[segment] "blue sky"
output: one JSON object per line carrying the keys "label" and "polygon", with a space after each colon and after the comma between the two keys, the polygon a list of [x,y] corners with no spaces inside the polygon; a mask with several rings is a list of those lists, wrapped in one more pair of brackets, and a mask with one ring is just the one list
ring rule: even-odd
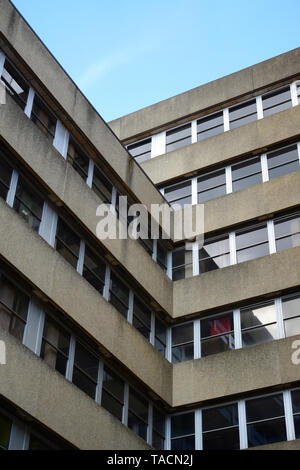
{"label": "blue sky", "polygon": [[109,0],[13,0],[14,4],[101,115],[108,121],[261,61],[300,46],[300,0]]}

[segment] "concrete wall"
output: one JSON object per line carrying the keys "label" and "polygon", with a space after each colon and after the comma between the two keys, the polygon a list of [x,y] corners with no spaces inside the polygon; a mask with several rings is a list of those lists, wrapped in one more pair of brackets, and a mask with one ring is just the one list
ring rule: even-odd
{"label": "concrete wall", "polygon": [[284,54],[275,57],[219,79],[208,83],[150,106],[112,121],[108,123],[121,140],[125,140],[135,136],[141,135],[172,123],[175,125],[178,120],[189,117],[192,119],[194,115],[200,112],[229,103],[236,98],[249,94],[268,86],[287,79],[300,73],[299,63],[300,57],[300,47]]}
{"label": "concrete wall", "polygon": [[195,277],[174,282],[173,293],[173,317],[178,319],[186,315],[211,309],[216,308],[236,305],[240,302],[269,294],[274,294],[286,289],[299,286],[300,282],[299,272],[300,254],[300,247],[295,247],[287,250],[221,269],[208,272]]}
{"label": "concrete wall", "polygon": [[172,397],[172,365],[132,326],[122,316],[113,306],[109,303],[81,276],[70,265],[64,258],[52,248],[37,234],[29,228],[22,218],[0,199],[0,255],[46,296],[71,318],[85,332],[114,356],[136,376],[160,397],[167,402],[171,403]]}
{"label": "concrete wall", "polygon": [[[54,194],[82,223],[85,228],[96,238],[96,226],[100,219],[96,215],[96,209],[102,202],[95,192],[91,190],[75,170],[62,157],[34,123],[26,117],[11,97],[7,96],[7,104],[1,107],[0,122],[0,133],[3,138],[21,157],[22,161],[38,176],[49,189],[49,194]],[[162,308],[168,311],[172,310],[172,282],[138,242],[129,238],[125,240],[103,240],[103,244],[107,249],[119,262],[155,300]]]}
{"label": "concrete wall", "polygon": [[12,336],[2,330],[0,331],[0,340],[5,341],[7,365],[0,365],[0,394],[29,414],[43,425],[63,438],[73,445],[83,450],[147,450],[151,448],[146,442],[122,424],[114,417],[77,387],[69,382],[60,374],[51,368],[41,359],[36,356]]}
{"label": "concrete wall", "polygon": [[190,361],[175,364],[173,368],[173,406],[181,406],[189,404],[200,403],[204,406],[207,400],[221,399],[224,403],[232,397],[252,392],[263,393],[262,390],[299,381],[300,373],[300,366],[292,363],[291,358],[293,351],[292,346],[293,340],[300,340],[300,335],[293,337],[261,344],[237,350],[233,350]]}
{"label": "concrete wall", "polygon": [[169,180],[194,173],[200,170],[204,170],[210,166],[223,163],[227,164],[230,159],[247,154],[251,157],[251,154],[256,155],[262,149],[300,135],[299,121],[300,117],[300,105],[273,115],[218,135],[143,162],[141,165],[150,178],[155,184],[159,184]]}
{"label": "concrete wall", "polygon": [[[59,116],[66,126],[75,126],[84,134],[93,148],[100,153],[106,162],[125,183],[141,202],[148,206],[155,202],[160,203],[164,201],[161,195],[117,139],[109,127],[103,120],[76,86],[29,26],[8,0],[0,0],[0,48],[12,55],[19,54],[32,72],[32,87],[37,88],[42,86],[46,87],[47,91],[39,90],[46,100],[54,100],[54,103],[60,103],[55,110],[59,114],[64,110],[64,116]],[[3,37],[9,38],[10,45],[3,41]]]}

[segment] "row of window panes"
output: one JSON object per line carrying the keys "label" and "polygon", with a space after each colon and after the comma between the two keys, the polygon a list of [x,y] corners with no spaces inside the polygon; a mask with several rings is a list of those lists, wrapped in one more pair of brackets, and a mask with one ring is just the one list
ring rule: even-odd
{"label": "row of window panes", "polygon": [[205,237],[203,245],[197,250],[186,250],[185,245],[177,248],[173,251],[172,260],[173,280],[178,280],[207,272],[254,259],[300,245],[300,213],[297,212],[286,215],[280,216],[268,221],[243,228],[230,233],[213,237]]}
{"label": "row of window panes", "polygon": [[[20,214],[22,218],[65,258],[105,299],[112,303],[121,314],[141,332],[141,334],[165,355],[166,329],[151,311],[146,304],[139,299],[119,276],[111,270],[111,267],[82,240],[67,223],[50,208],[33,185],[28,183],[8,162],[4,147],[0,148],[0,196],[15,210]],[[160,336],[160,343],[155,339]],[[46,226],[49,231],[44,232]],[[129,303],[132,297],[133,302]]]}
{"label": "row of window panes", "polygon": [[[296,144],[292,144],[273,150],[261,155],[245,159],[239,162],[217,170],[204,173],[192,179],[185,179],[160,188],[166,199],[172,206],[178,203],[182,208],[186,204],[199,204],[207,201],[260,183],[269,181],[277,177],[291,173],[300,169],[300,143]],[[195,179],[195,184],[192,183]]]}
{"label": "row of window panes", "polygon": [[[103,202],[112,206],[117,217],[119,216],[118,207],[118,201],[119,195],[109,180],[73,137],[68,132],[57,119],[53,113],[38,95],[29,86],[14,66],[5,58],[1,79],[5,85],[8,92],[26,114],[39,128],[44,134],[52,140],[53,144],[57,149],[70,163],[76,171],[84,180],[96,193]],[[139,239],[142,245],[150,255],[156,261],[152,240],[147,244]],[[167,252],[160,242],[160,251],[164,251],[164,261],[158,263],[163,270],[167,271],[166,262]],[[131,221],[127,219],[127,224]]]}
{"label": "row of window panes", "polygon": [[[151,158],[183,147],[241,126],[299,104],[299,99],[300,91],[299,80],[291,84],[261,95],[256,98],[251,99],[232,106],[223,110],[205,116],[185,124],[176,127],[156,135],[128,145],[127,149],[135,159],[139,163]],[[158,137],[162,140],[159,147],[160,151],[156,153],[156,150],[152,149],[152,138]]]}
{"label": "row of window panes", "polygon": [[[58,450],[60,447],[57,443],[51,442],[51,438],[45,438],[35,431],[34,431],[18,418],[17,419],[10,413],[0,407],[0,450]],[[61,448],[66,448],[66,444],[62,444]],[[20,442],[22,442],[22,448],[20,448]],[[54,441],[58,441],[56,437]]]}
{"label": "row of window panes", "polygon": [[300,388],[242,400],[226,404],[209,407],[182,414],[172,415],[171,420],[171,430],[170,449],[175,450],[235,450],[270,444],[300,438]]}
{"label": "row of window panes", "polygon": [[227,351],[246,347],[300,334],[300,293],[294,293],[283,297],[232,310],[227,312],[188,322],[172,327],[172,347],[171,357],[173,363],[191,360]]}
{"label": "row of window panes", "polygon": [[[0,272],[0,329],[8,331],[29,347],[25,338],[25,326],[27,325],[26,335],[34,345],[40,344],[40,348],[34,350],[46,363],[72,382],[136,433],[153,445],[163,449],[165,436],[164,415],[156,408],[151,406],[148,400],[135,390],[124,380],[106,365],[96,353],[73,335],[70,331],[48,314],[39,308],[40,319],[37,320],[37,313],[35,309],[35,324],[27,319],[31,313],[32,299],[4,274]],[[148,438],[149,421],[151,425],[153,438]],[[44,326],[40,330],[36,327],[37,321]],[[150,411],[153,417],[149,418]],[[129,399],[125,400],[128,393]],[[57,316],[61,316],[59,311]],[[31,333],[27,330],[31,328]]]}

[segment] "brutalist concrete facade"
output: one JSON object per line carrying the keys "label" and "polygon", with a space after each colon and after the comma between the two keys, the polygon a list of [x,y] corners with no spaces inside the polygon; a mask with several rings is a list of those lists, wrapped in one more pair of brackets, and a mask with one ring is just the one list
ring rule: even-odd
{"label": "brutalist concrete facade", "polygon": [[[292,170],[236,191],[229,190],[228,175],[232,175],[235,165],[262,154],[260,162],[266,162],[270,151],[289,145],[300,149],[300,94],[297,81],[300,77],[300,49],[294,50],[113,121],[105,123],[10,2],[0,0],[0,75],[7,86],[6,105],[0,105],[0,131],[1,159],[13,168],[7,189],[4,172],[0,177],[4,188],[0,200],[0,279],[6,279],[29,299],[21,335],[14,325],[20,319],[14,306],[6,305],[8,281],[0,286],[0,340],[6,345],[6,364],[0,365],[0,415],[11,431],[6,443],[0,442],[0,447],[17,448],[13,430],[19,429],[24,438],[19,448],[33,447],[29,423],[33,423],[35,435],[52,448],[105,449],[192,449],[209,448],[204,424],[205,410],[236,405],[236,421],[229,427],[236,431],[234,448],[300,449],[297,396],[300,383],[300,366],[293,357],[299,341],[300,329],[285,334],[286,318],[281,310],[287,296],[295,296],[300,288],[300,248],[295,231],[292,246],[278,251],[274,231],[278,217],[295,215],[300,207],[300,172]],[[92,169],[99,168],[112,184],[112,201],[121,192],[150,209],[152,204],[166,203],[162,187],[226,168],[226,194],[204,201],[205,235],[218,237],[230,233],[230,262],[223,267],[176,280],[172,275],[172,254],[185,240],[168,240],[163,246],[166,262],[163,270],[158,262],[158,244],[150,254],[137,240],[99,240],[96,234],[98,205],[102,202],[95,190]],[[222,111],[228,122],[232,107],[251,100],[263,110],[264,95],[288,87],[292,96],[287,108],[232,129],[226,128],[217,135],[190,143],[170,152],[163,152],[138,164],[125,147],[160,134],[165,139],[167,131],[193,121],[194,131],[202,117]],[[247,306],[269,303],[274,300],[277,316],[273,323],[279,331],[271,340],[260,341],[246,348],[240,311]],[[199,354],[201,322],[229,311],[234,313],[233,346],[214,354]],[[243,229],[264,223],[275,247],[267,254],[239,263],[235,244],[236,260],[232,261],[232,242]],[[256,441],[252,439],[253,425],[247,413],[249,399],[274,397],[282,408],[283,414],[261,417],[262,426],[277,418],[283,427],[282,439],[270,431],[256,432]],[[29,224],[28,211],[17,186],[24,178],[44,202],[38,230]],[[58,249],[57,238],[51,227],[61,220],[68,224],[80,240],[75,268],[67,255],[68,247]],[[193,358],[173,360],[174,327],[193,324]],[[37,96],[57,119],[53,139],[43,133],[33,110]],[[104,286],[97,289],[88,276],[86,253],[91,248],[105,266]],[[84,178],[63,146],[72,138],[76,140],[89,160],[87,174]],[[20,103],[12,84],[5,81],[5,71],[15,70],[28,86],[26,103]],[[115,294],[113,276],[117,277],[128,292],[128,313],[111,301]],[[192,415],[194,419],[187,442],[174,431],[176,417]],[[69,346],[63,350],[56,342],[59,328],[49,341],[45,327],[49,319],[63,330]],[[144,318],[135,309],[136,298],[145,304]],[[98,365],[95,378],[93,367],[85,369],[84,359]],[[10,317],[10,324],[2,320],[3,312]],[[226,447],[219,438],[215,448]]]}

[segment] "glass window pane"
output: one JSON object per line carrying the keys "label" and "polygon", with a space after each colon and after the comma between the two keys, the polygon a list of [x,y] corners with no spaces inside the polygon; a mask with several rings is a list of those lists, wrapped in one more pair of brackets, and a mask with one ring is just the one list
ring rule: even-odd
{"label": "glass window pane", "polygon": [[74,363],[73,377],[72,382],[76,385],[82,390],[86,393],[93,398],[95,397],[96,387],[98,375],[98,369],[99,363],[98,359],[77,342],[76,345]]}
{"label": "glass window pane", "polygon": [[112,193],[112,185],[111,183],[98,168],[95,164],[94,166],[92,188],[104,203],[109,204],[111,203]]}
{"label": "glass window pane", "polygon": [[150,158],[151,158],[151,138],[149,138],[144,140],[127,146],[127,149],[131,155],[135,158],[135,160],[139,163]]}
{"label": "glass window pane", "polygon": [[148,402],[142,397],[137,393],[134,390],[130,389],[129,394],[129,400],[128,423],[128,427],[138,434],[145,440],[147,436],[148,410]]}
{"label": "glass window pane", "polygon": [[202,273],[216,269],[220,269],[229,265],[229,239],[228,235],[213,239],[209,239],[205,241],[203,246],[199,250],[199,272]]}
{"label": "glass window pane", "polygon": [[133,325],[142,335],[148,339],[149,339],[150,335],[151,325],[151,311],[135,296],[134,295],[133,316]]}
{"label": "glass window pane", "polygon": [[165,440],[161,435],[157,433],[153,430],[152,435],[152,447],[155,449],[159,450],[163,450],[164,448],[164,444]]}
{"label": "glass window pane", "polygon": [[22,341],[27,317],[29,302],[29,298],[6,278],[6,277],[0,274],[0,327],[8,331],[21,341]]}
{"label": "glass window pane", "polygon": [[194,450],[195,448],[195,436],[188,436],[183,438],[173,439],[171,441],[171,450],[179,451],[182,450],[188,451],[190,450]]}
{"label": "glass window pane", "polygon": [[18,181],[14,203],[13,207],[32,229],[38,232],[42,216],[44,201],[32,188],[23,178],[19,176]]}
{"label": "glass window pane", "polygon": [[12,423],[10,419],[4,415],[0,414],[0,449],[8,449],[10,437]]}
{"label": "glass window pane", "polygon": [[243,347],[275,340],[278,339],[278,329],[276,324],[261,327],[257,327],[253,329],[242,331],[242,339]]}
{"label": "glass window pane", "polygon": [[185,245],[176,249],[172,253],[172,279],[175,281],[180,279],[187,278],[192,276],[192,250],[185,250]]}
{"label": "glass window pane", "polygon": [[103,295],[103,290],[105,282],[106,265],[104,261],[94,254],[95,253],[86,246],[85,251],[83,271],[83,277],[97,290]]}
{"label": "glass window pane", "polygon": [[214,136],[224,131],[223,122],[223,111],[205,117],[198,120],[197,123],[197,137],[198,141],[202,140],[206,138]]}
{"label": "glass window pane", "polygon": [[57,119],[52,113],[43,101],[39,98],[37,94],[35,94],[34,99],[31,116],[31,119],[47,137],[54,138],[56,126]]}
{"label": "glass window pane", "polygon": [[246,407],[247,423],[251,422],[284,416],[284,412],[283,399],[282,393],[274,395],[265,397],[246,400]]}
{"label": "glass window pane", "polygon": [[164,195],[168,202],[180,204],[183,208],[184,204],[191,204],[191,180],[189,180],[179,183],[173,184],[164,188]]}
{"label": "glass window pane", "polygon": [[179,415],[171,416],[171,438],[172,438],[194,434],[195,432],[195,427],[194,412],[190,412],[190,413],[181,414]]}
{"label": "glass window pane", "polygon": [[166,132],[166,151],[169,152],[177,149],[184,146],[191,144],[191,123],[170,130]]}
{"label": "glass window pane", "polygon": [[300,413],[300,389],[296,389],[298,390],[293,390],[291,393],[292,400],[293,412],[294,413]]}
{"label": "glass window pane", "polygon": [[204,357],[213,354],[215,354],[226,351],[235,347],[233,329],[233,318],[232,311],[226,315],[201,320],[200,324],[201,332],[201,356]]}
{"label": "glass window pane", "polygon": [[291,297],[283,298],[282,302],[282,306],[284,322],[285,332],[285,337],[289,337],[300,333],[300,295]]}
{"label": "glass window pane", "polygon": [[172,328],[172,344],[173,346],[184,343],[191,342],[194,340],[194,327],[193,323],[189,323],[177,326],[176,326]]}
{"label": "glass window pane", "polygon": [[79,253],[80,242],[80,238],[63,222],[61,218],[58,219],[56,238],[56,249],[76,270]]}
{"label": "glass window pane", "polygon": [[101,406],[103,407],[119,420],[122,421],[123,409],[123,405],[118,401],[104,389],[102,391],[101,402]]}
{"label": "glass window pane", "polygon": [[172,349],[172,363],[175,364],[179,362],[182,362],[195,359],[194,358],[194,343],[190,343],[179,346],[174,346]]}
{"label": "glass window pane", "polygon": [[208,431],[220,428],[223,428],[238,425],[238,409],[237,404],[227,405],[218,407],[210,408],[202,410],[202,421],[203,431]]}
{"label": "glass window pane", "polygon": [[268,93],[262,96],[263,108],[264,117],[265,117],[283,110],[287,109],[292,106],[291,102],[290,87],[285,87],[285,88]]}
{"label": "glass window pane", "polygon": [[165,418],[164,414],[157,409],[158,408],[153,407],[153,429],[163,436],[165,436]]}
{"label": "glass window pane", "polygon": [[70,135],[68,150],[68,157],[70,158],[72,165],[74,168],[80,175],[85,181],[88,175],[89,163],[89,158],[73,138]]}
{"label": "glass window pane", "polygon": [[285,420],[286,419],[282,418],[273,420],[260,422],[253,424],[247,424],[248,442],[248,447],[251,447],[279,442],[287,440],[286,433],[286,429]]}
{"label": "glass window pane", "polygon": [[276,314],[274,302],[272,302],[263,305],[259,305],[247,308],[241,309],[241,328],[243,329],[256,326],[260,326],[266,324],[276,322]]}
{"label": "glass window pane", "polygon": [[275,220],[274,224],[276,243],[276,250],[280,251],[284,249],[292,248],[300,245],[300,216],[293,216],[283,219]]}
{"label": "glass window pane", "polygon": [[256,101],[255,99],[237,105],[229,108],[230,130],[231,129],[244,125],[257,119]]}
{"label": "glass window pane", "polygon": [[29,86],[12,64],[10,64],[6,58],[1,78],[5,84],[8,92],[22,109],[24,110],[26,105],[29,91]]}
{"label": "glass window pane", "polygon": [[124,284],[122,282],[114,273],[111,273],[110,282],[110,301],[115,307],[123,316],[127,317],[128,308],[129,302],[129,288]]}
{"label": "glass window pane", "polygon": [[6,200],[8,191],[9,190],[12,173],[13,169],[12,168],[0,154],[0,197]]}
{"label": "glass window pane", "polygon": [[236,450],[240,449],[239,432],[239,428],[234,428],[230,429],[225,429],[207,433],[203,433],[203,450]]}
{"label": "glass window pane", "polygon": [[40,355],[45,361],[49,365],[58,371],[63,375],[66,375],[66,370],[69,353],[70,339],[70,335],[59,325],[55,323],[50,319],[46,317],[44,325],[43,337],[41,351]]}
{"label": "glass window pane", "polygon": [[255,228],[252,230],[237,232],[236,235],[237,259],[238,263],[246,261],[260,257],[269,254],[268,236],[267,229],[266,225],[260,228]]}
{"label": "glass window pane", "polygon": [[232,179],[233,191],[241,190],[242,189],[262,182],[262,176],[260,158],[256,157],[252,159],[245,162],[239,163],[232,166]]}

